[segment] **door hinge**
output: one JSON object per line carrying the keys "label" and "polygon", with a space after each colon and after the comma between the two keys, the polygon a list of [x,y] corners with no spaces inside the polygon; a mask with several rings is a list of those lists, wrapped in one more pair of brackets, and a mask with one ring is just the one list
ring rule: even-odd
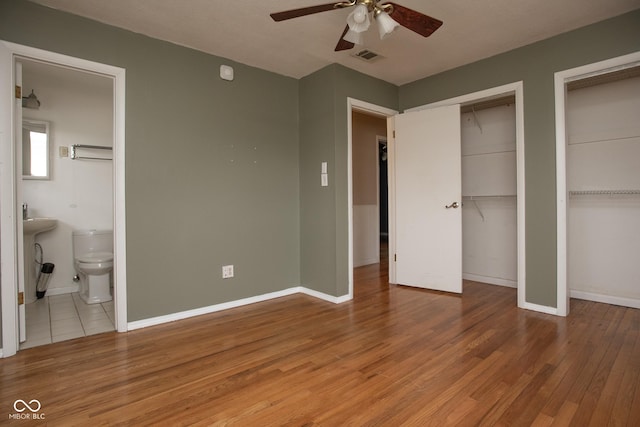
{"label": "door hinge", "polygon": [[396,133],[394,129],[393,131],[393,138],[397,137],[396,136]]}
{"label": "door hinge", "polygon": [[397,254],[394,254],[394,262],[397,262]]}
{"label": "door hinge", "polygon": [[22,98],[21,91],[21,87],[17,85],[15,87],[15,95],[16,99],[20,99]]}
{"label": "door hinge", "polygon": [[19,292],[18,295],[18,305],[23,305],[24,303],[24,292]]}

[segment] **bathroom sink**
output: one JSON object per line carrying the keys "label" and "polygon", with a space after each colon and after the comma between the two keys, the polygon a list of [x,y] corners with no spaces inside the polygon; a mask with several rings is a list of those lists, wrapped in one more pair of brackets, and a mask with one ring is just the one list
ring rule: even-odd
{"label": "bathroom sink", "polygon": [[30,218],[23,220],[23,234],[35,234],[54,229],[57,225],[58,220],[51,218]]}

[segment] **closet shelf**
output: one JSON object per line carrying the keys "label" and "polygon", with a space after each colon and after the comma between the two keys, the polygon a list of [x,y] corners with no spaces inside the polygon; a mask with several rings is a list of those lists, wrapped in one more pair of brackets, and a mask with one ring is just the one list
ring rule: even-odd
{"label": "closet shelf", "polygon": [[478,200],[496,198],[515,198],[518,196],[514,195],[484,195],[464,196],[463,194],[462,199],[465,200]]}
{"label": "closet shelf", "polygon": [[569,191],[569,196],[578,196],[599,195],[640,195],[640,190],[579,190],[577,191]]}

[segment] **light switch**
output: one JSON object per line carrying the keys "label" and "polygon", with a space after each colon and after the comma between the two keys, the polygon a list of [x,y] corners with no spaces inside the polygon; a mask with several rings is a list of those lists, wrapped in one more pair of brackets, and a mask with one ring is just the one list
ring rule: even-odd
{"label": "light switch", "polygon": [[327,166],[327,162],[322,162],[321,165],[321,172],[322,174],[326,174],[328,173]]}
{"label": "light switch", "polygon": [[61,158],[68,157],[69,155],[69,151],[67,146],[59,146],[59,157]]}
{"label": "light switch", "polygon": [[326,173],[322,173],[321,176],[321,186],[323,187],[327,187],[328,185],[328,174]]}

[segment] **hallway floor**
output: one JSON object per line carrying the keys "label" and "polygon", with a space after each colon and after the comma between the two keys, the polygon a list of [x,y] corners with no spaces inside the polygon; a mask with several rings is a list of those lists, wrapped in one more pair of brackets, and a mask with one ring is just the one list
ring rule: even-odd
{"label": "hallway floor", "polygon": [[114,305],[113,301],[100,304],[87,304],[82,301],[78,293],[48,296],[26,305],[26,324],[27,340],[20,344],[20,350],[24,349],[115,330],[114,313]]}

